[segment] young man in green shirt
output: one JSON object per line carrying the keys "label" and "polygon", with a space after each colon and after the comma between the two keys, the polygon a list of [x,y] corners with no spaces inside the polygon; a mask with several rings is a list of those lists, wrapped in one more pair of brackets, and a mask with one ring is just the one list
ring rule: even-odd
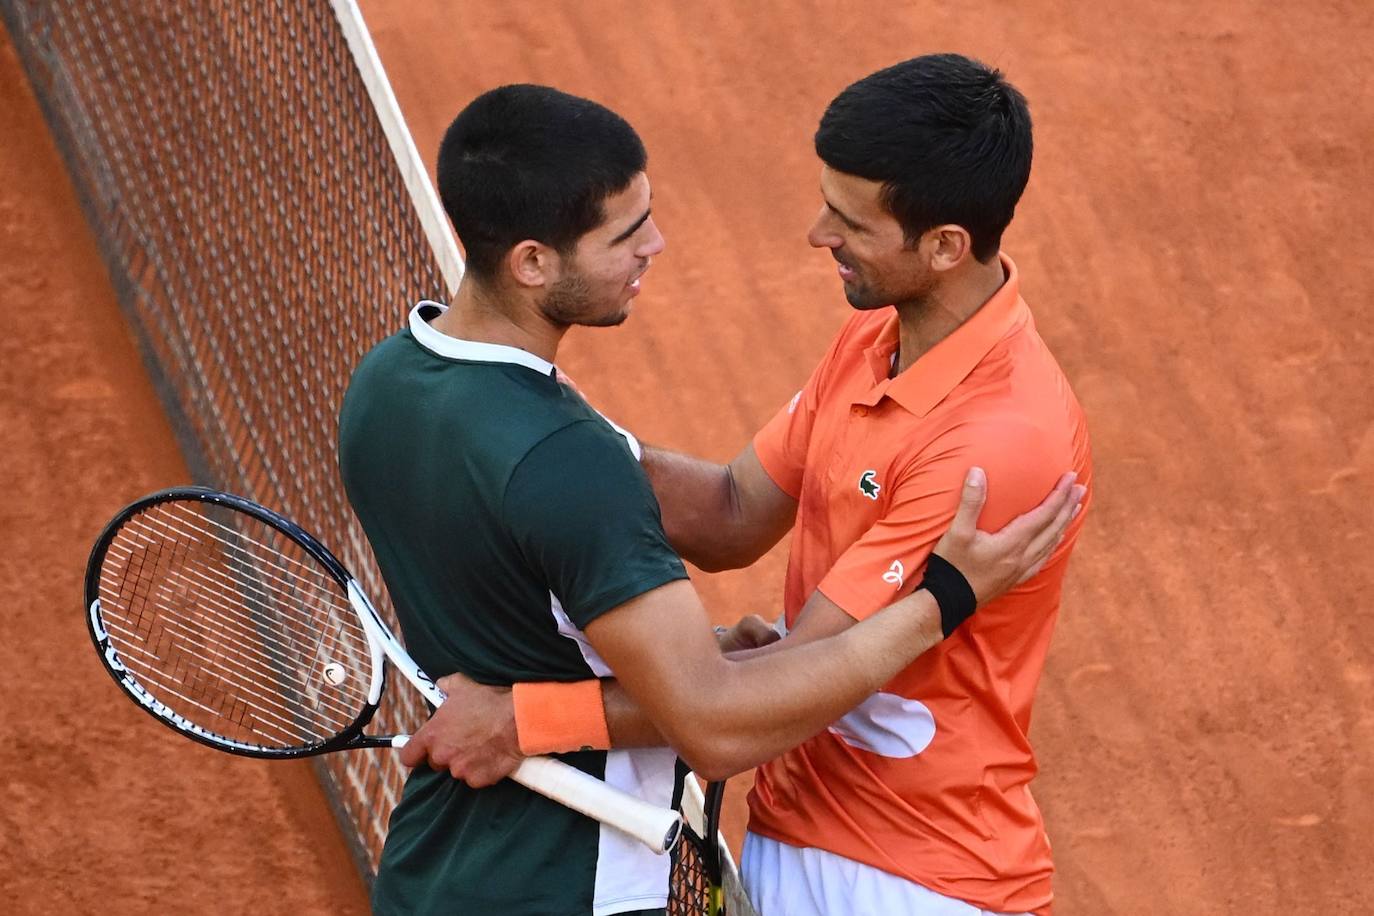
{"label": "young man in green shirt", "polygon": [[[724,657],[683,567],[664,535],[657,502],[635,455],[636,448],[560,380],[554,362],[561,337],[571,325],[610,326],[625,320],[643,274],[664,243],[652,219],[644,148],[631,127],[604,107],[544,87],[508,85],[479,97],[454,120],[440,149],[439,192],[467,255],[467,275],[449,307],[427,302],[415,306],[404,329],[367,354],[354,375],[340,415],[340,464],[346,490],[380,564],[412,655],[435,676],[459,673],[489,686],[613,677],[644,715],[602,737],[594,751],[552,746],[567,762],[656,804],[671,805],[678,790],[673,749],[704,776],[724,776],[771,758],[833,722],[932,645],[982,601],[1012,585],[1047,556],[1077,501],[1066,479],[1047,503],[993,537],[972,531],[977,508],[936,548],[968,578],[968,601],[940,603],[924,588],[834,638],[751,658]],[[455,753],[440,729],[425,728],[402,759],[411,764],[427,759],[444,771],[414,770],[391,821],[372,900],[378,913],[612,914],[662,910],[667,892],[667,863],[613,830],[501,778],[500,768],[453,779]],[[434,721],[462,713],[448,704]]]}

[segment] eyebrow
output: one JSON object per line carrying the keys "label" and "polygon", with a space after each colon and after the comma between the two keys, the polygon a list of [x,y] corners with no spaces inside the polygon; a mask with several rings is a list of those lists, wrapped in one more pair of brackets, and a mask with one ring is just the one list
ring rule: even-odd
{"label": "eyebrow", "polygon": [[860,221],[853,218],[842,211],[822,195],[827,208],[837,215],[842,221],[852,228],[859,229],[864,228],[864,224]]}
{"label": "eyebrow", "polygon": [[611,240],[610,245],[616,245],[632,236],[649,218],[651,211],[647,210],[630,226],[624,231]]}

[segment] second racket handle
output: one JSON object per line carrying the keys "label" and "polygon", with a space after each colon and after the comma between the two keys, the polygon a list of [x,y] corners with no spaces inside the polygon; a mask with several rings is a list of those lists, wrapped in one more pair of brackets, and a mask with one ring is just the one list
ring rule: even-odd
{"label": "second racket handle", "polygon": [[663,854],[672,849],[681,834],[682,820],[677,811],[655,805],[630,795],[569,765],[548,757],[532,757],[524,760],[510,778],[532,790],[583,814],[628,834],[659,854]]}

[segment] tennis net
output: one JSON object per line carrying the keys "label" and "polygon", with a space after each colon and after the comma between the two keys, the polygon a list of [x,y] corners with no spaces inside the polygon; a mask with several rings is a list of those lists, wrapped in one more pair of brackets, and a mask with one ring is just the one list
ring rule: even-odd
{"label": "tennis net", "polygon": [[[352,0],[193,0],[0,0],[0,10],[61,151],[131,325],[197,481],[249,496],[298,520],[339,554],[373,597],[387,594],[361,531],[346,504],[335,463],[336,415],[350,372],[363,353],[401,324],[408,305],[421,298],[445,298],[461,276],[461,261]],[[317,757],[317,771],[366,878],[374,874],[389,814],[399,795],[404,775],[389,751]],[[380,731],[412,731],[424,714],[413,691],[391,691],[375,726]]]}

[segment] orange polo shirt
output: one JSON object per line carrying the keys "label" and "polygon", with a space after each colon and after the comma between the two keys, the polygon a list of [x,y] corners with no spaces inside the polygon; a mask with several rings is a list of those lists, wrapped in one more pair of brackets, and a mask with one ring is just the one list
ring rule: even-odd
{"label": "orange polo shirt", "polygon": [[[988,473],[988,497],[979,525],[991,531],[1040,503],[1063,472],[1076,469],[1081,483],[1091,484],[1090,446],[1083,412],[1019,295],[1015,265],[1003,255],[1006,282],[976,314],[897,377],[888,377],[900,337],[894,308],[857,313],[846,323],[802,391],[763,428],[753,443],[766,472],[800,503],[783,598],[789,627],[815,589],[859,621],[917,587],[929,552],[953,519],[966,470],[976,464]],[[1053,864],[1041,816],[1027,786],[1038,770],[1027,735],[1032,701],[1049,645],[1067,563],[1086,513],[1080,513],[1050,562],[1031,580],[981,608],[955,634],[925,654],[833,727],[760,768],[750,802],[750,830],[791,845],[827,849],[992,911],[1049,913]]]}

